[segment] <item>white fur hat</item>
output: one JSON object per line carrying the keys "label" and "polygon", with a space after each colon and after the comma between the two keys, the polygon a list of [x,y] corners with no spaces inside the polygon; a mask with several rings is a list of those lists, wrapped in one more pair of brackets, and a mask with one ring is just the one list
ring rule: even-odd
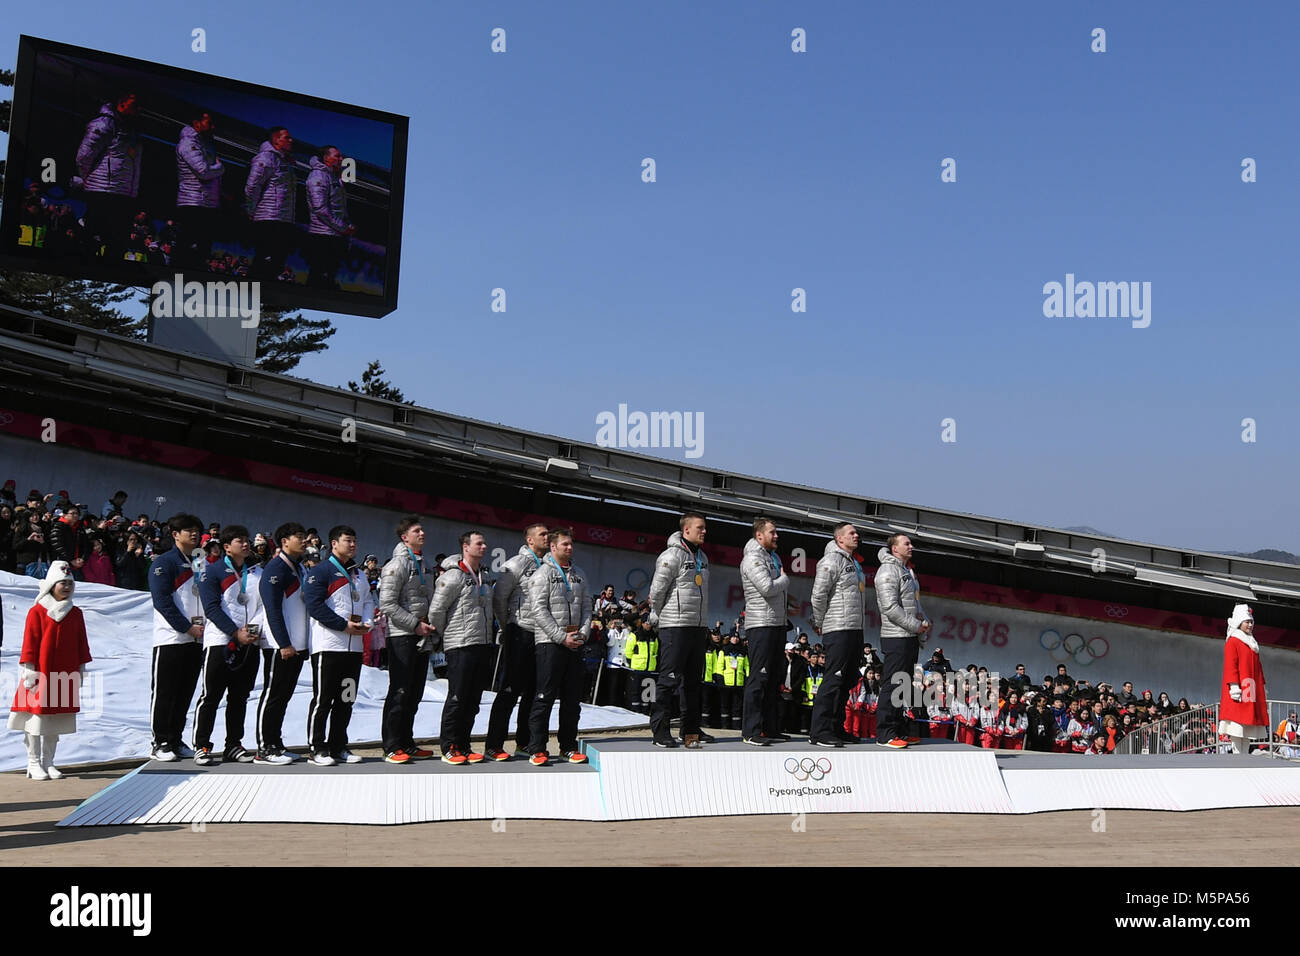
{"label": "white fur hat", "polygon": [[1230,629],[1234,629],[1239,628],[1242,623],[1248,620],[1253,622],[1253,611],[1247,604],[1239,604],[1235,606],[1231,616],[1228,621],[1228,625]]}
{"label": "white fur hat", "polygon": [[75,586],[75,580],[66,561],[59,560],[51,562],[48,572],[40,586],[38,600],[52,593],[54,587],[59,581],[66,580]]}

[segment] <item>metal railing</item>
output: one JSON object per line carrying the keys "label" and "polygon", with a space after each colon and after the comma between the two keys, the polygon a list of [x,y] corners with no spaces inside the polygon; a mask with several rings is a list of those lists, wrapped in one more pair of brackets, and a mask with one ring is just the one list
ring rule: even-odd
{"label": "metal railing", "polygon": [[[1231,752],[1231,744],[1218,738],[1218,703],[1170,716],[1135,729],[1116,745],[1115,754],[1170,754]],[[1279,738],[1279,726],[1293,714],[1300,714],[1300,701],[1270,700],[1268,704],[1269,725],[1266,738],[1251,738],[1251,752],[1265,750],[1272,757],[1300,761],[1300,733],[1293,734],[1293,739]],[[1300,732],[1300,721],[1292,721],[1296,728]]]}

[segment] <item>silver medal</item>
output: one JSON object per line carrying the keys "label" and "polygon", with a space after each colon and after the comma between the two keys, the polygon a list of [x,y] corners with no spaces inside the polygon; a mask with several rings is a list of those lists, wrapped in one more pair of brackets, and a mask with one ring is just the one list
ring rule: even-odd
{"label": "silver medal", "polygon": [[240,605],[246,605],[248,602],[248,597],[246,593],[241,593],[237,596],[237,600]]}

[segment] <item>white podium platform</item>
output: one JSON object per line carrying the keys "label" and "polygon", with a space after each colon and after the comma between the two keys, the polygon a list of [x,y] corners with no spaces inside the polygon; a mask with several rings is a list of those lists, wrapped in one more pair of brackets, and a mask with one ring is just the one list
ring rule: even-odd
{"label": "white podium platform", "polygon": [[926,740],[899,753],[880,748],[872,741],[837,749],[817,748],[801,740],[765,748],[749,747],[733,736],[693,750],[654,748],[646,738],[615,737],[584,740],[589,765],[552,764],[539,769],[520,759],[453,768],[435,759],[398,767],[373,758],[356,765],[321,768],[301,763],[281,768],[239,764],[202,768],[189,762],[144,764],[75,808],[58,826],[230,823],[343,823],[380,825],[470,819],[558,819],[604,821],[753,814],[826,813],[1029,813],[1076,809],[1200,810],[1209,808],[1300,805],[1300,766],[1256,755],[1089,756],[984,750],[943,740]]}

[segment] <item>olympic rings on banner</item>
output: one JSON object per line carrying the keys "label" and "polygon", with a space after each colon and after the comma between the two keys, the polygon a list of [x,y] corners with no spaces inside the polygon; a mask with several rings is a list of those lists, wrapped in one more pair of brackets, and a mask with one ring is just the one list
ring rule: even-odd
{"label": "olympic rings on banner", "polygon": [[1107,604],[1104,609],[1106,614],[1111,617],[1123,618],[1129,615],[1129,609],[1123,606]]}
{"label": "olympic rings on banner", "polygon": [[797,758],[791,757],[786,759],[784,766],[785,771],[790,774],[798,781],[811,780],[815,782],[821,780],[829,773],[832,768],[830,761],[825,757],[815,759],[811,757]]}
{"label": "olympic rings on banner", "polygon": [[1094,661],[1106,656],[1109,651],[1109,643],[1105,638],[1099,635],[1087,640],[1079,633],[1070,633],[1063,638],[1057,630],[1049,628],[1040,633],[1040,646],[1051,653],[1054,662],[1063,663],[1069,660],[1082,667],[1091,665]]}

